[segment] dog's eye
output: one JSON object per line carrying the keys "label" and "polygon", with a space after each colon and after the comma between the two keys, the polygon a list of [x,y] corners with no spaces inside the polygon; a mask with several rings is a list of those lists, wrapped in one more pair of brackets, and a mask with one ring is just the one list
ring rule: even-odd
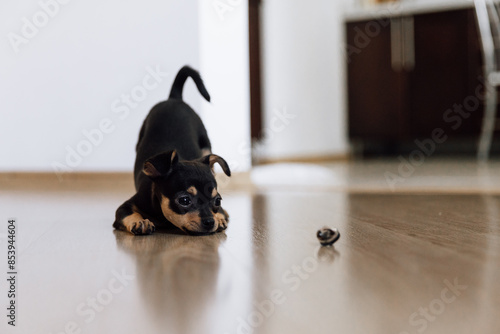
{"label": "dog's eye", "polygon": [[217,208],[218,207],[221,205],[221,198],[219,197],[217,197],[214,202],[214,204]]}
{"label": "dog's eye", "polygon": [[179,205],[186,207],[190,206],[192,202],[189,196],[182,196],[178,198],[177,201]]}

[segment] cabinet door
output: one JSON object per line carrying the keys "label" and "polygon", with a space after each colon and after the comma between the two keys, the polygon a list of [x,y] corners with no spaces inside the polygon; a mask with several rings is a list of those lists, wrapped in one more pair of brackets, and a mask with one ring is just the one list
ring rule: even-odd
{"label": "cabinet door", "polygon": [[399,45],[392,45],[398,40],[394,35],[394,25],[391,34],[391,26],[395,22],[387,19],[378,21],[374,20],[370,21],[347,23],[347,31],[348,93],[349,138],[353,139],[372,140],[388,142],[396,142],[405,132],[405,120],[402,113],[402,105],[404,97],[404,90],[405,74],[394,65],[394,47],[399,48]]}
{"label": "cabinet door", "polygon": [[474,18],[471,14],[471,10],[458,10],[448,12],[418,15],[414,15],[414,38],[415,64],[413,70],[409,72],[410,78],[410,103],[409,108],[411,133],[413,137],[429,137],[436,127],[442,128],[449,137],[456,137],[471,134],[478,134],[482,112],[479,107],[468,118],[463,120],[457,128],[458,121],[450,121],[451,116],[455,117],[459,114],[451,114],[447,111],[470,101],[466,98],[475,94],[475,89],[480,83],[471,68],[478,68],[474,64],[478,64],[477,53],[477,37]]}

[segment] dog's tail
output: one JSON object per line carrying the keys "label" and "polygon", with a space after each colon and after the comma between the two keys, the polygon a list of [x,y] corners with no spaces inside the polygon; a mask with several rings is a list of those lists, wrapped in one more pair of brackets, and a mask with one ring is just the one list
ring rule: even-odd
{"label": "dog's tail", "polygon": [[183,87],[188,77],[191,77],[194,81],[201,95],[208,101],[210,101],[210,96],[206,89],[199,73],[195,70],[188,66],[183,66],[179,71],[176,77],[172,86],[169,98],[182,99]]}

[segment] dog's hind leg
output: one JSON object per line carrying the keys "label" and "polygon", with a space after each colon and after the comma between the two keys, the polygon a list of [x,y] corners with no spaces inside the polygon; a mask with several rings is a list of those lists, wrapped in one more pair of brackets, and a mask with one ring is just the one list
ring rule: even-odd
{"label": "dog's hind leg", "polygon": [[155,230],[155,226],[150,220],[143,218],[138,209],[133,203],[134,196],[132,198],[122,204],[117,210],[115,216],[115,221],[112,226],[117,229],[129,232],[135,235],[143,235],[152,234]]}
{"label": "dog's hind leg", "polygon": [[198,144],[202,154],[203,157],[212,153],[211,148],[211,144],[207,134],[205,130],[204,133],[199,136],[198,140]]}

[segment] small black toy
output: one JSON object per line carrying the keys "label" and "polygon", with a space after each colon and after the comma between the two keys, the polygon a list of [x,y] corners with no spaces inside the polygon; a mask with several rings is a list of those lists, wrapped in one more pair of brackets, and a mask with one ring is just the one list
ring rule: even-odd
{"label": "small black toy", "polygon": [[324,227],[317,231],[317,237],[322,246],[330,246],[334,244],[340,237],[340,235],[339,231],[335,228],[331,229],[327,227]]}

